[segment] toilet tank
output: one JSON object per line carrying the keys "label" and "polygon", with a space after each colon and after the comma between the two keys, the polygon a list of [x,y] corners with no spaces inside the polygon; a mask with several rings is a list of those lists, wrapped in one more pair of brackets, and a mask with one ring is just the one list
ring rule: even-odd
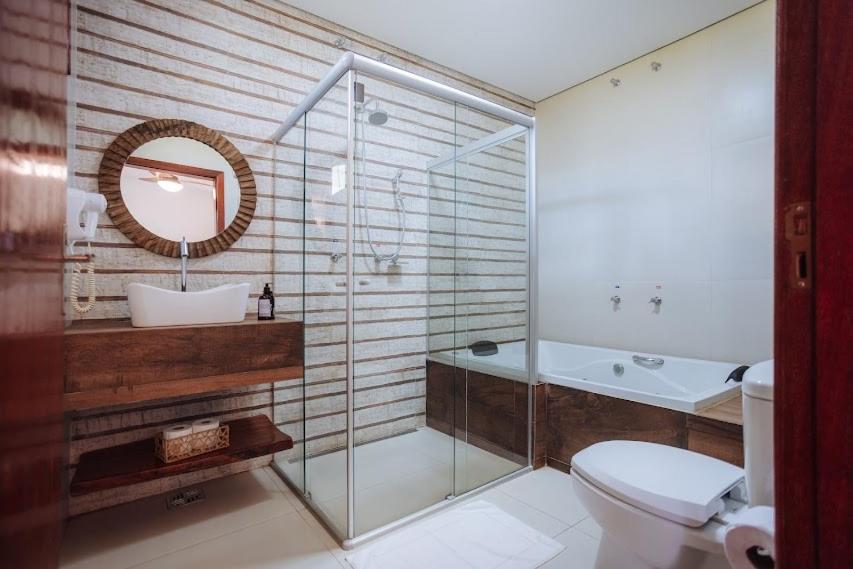
{"label": "toilet tank", "polygon": [[773,387],[774,381],[773,368],[773,359],[753,365],[744,373],[742,386],[743,422],[745,473],[749,506],[765,505],[774,506],[773,458]]}

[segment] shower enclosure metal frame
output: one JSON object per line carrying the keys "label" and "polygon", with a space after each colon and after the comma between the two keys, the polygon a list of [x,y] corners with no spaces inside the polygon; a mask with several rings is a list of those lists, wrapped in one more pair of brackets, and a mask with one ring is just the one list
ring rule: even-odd
{"label": "shower enclosure metal frame", "polygon": [[[354,525],[355,494],[354,481],[354,418],[353,343],[354,323],[353,310],[354,236],[355,146],[355,73],[362,72],[440,98],[475,109],[489,115],[511,122],[513,126],[463,146],[451,155],[430,161],[427,167],[429,171],[437,166],[526,134],[527,177],[526,181],[527,235],[527,321],[526,325],[528,389],[528,436],[527,465],[516,471],[465,493],[466,497],[481,492],[501,482],[529,471],[532,467],[533,439],[533,386],[537,379],[536,300],[535,124],[534,118],[490,101],[412,73],[351,52],[346,52],[299,105],[292,110],[272,136],[271,141],[275,146],[343,77],[347,76],[347,161],[346,268],[346,296],[347,450],[347,522],[346,535],[340,545],[348,549],[429,514],[453,502],[446,500],[356,537]],[[311,508],[330,527],[334,527],[319,508]],[[286,474],[274,464],[275,470],[286,482],[290,482]],[[300,492],[300,496],[311,506],[311,498]]]}

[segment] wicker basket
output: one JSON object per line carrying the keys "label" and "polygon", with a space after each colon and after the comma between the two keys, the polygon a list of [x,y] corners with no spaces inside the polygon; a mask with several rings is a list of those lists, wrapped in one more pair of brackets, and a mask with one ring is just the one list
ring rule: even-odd
{"label": "wicker basket", "polygon": [[155,455],[165,463],[169,463],[228,447],[229,443],[229,425],[222,425],[217,428],[196,433],[192,433],[185,436],[172,439],[164,439],[162,433],[155,437]]}

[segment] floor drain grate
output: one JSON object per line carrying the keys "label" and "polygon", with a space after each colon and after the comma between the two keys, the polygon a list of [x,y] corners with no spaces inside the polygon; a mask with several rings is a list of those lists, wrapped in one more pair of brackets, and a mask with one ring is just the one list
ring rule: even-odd
{"label": "floor drain grate", "polygon": [[204,500],[206,496],[203,489],[199,487],[183,490],[167,497],[166,502],[167,508],[170,510],[190,505]]}

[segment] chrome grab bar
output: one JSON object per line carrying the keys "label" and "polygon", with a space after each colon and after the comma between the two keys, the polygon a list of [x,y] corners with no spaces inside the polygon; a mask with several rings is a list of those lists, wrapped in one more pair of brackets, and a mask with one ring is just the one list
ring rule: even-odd
{"label": "chrome grab bar", "polygon": [[640,366],[652,369],[656,369],[662,367],[664,364],[664,359],[655,357],[645,357],[637,355],[633,355],[632,359],[634,363]]}

